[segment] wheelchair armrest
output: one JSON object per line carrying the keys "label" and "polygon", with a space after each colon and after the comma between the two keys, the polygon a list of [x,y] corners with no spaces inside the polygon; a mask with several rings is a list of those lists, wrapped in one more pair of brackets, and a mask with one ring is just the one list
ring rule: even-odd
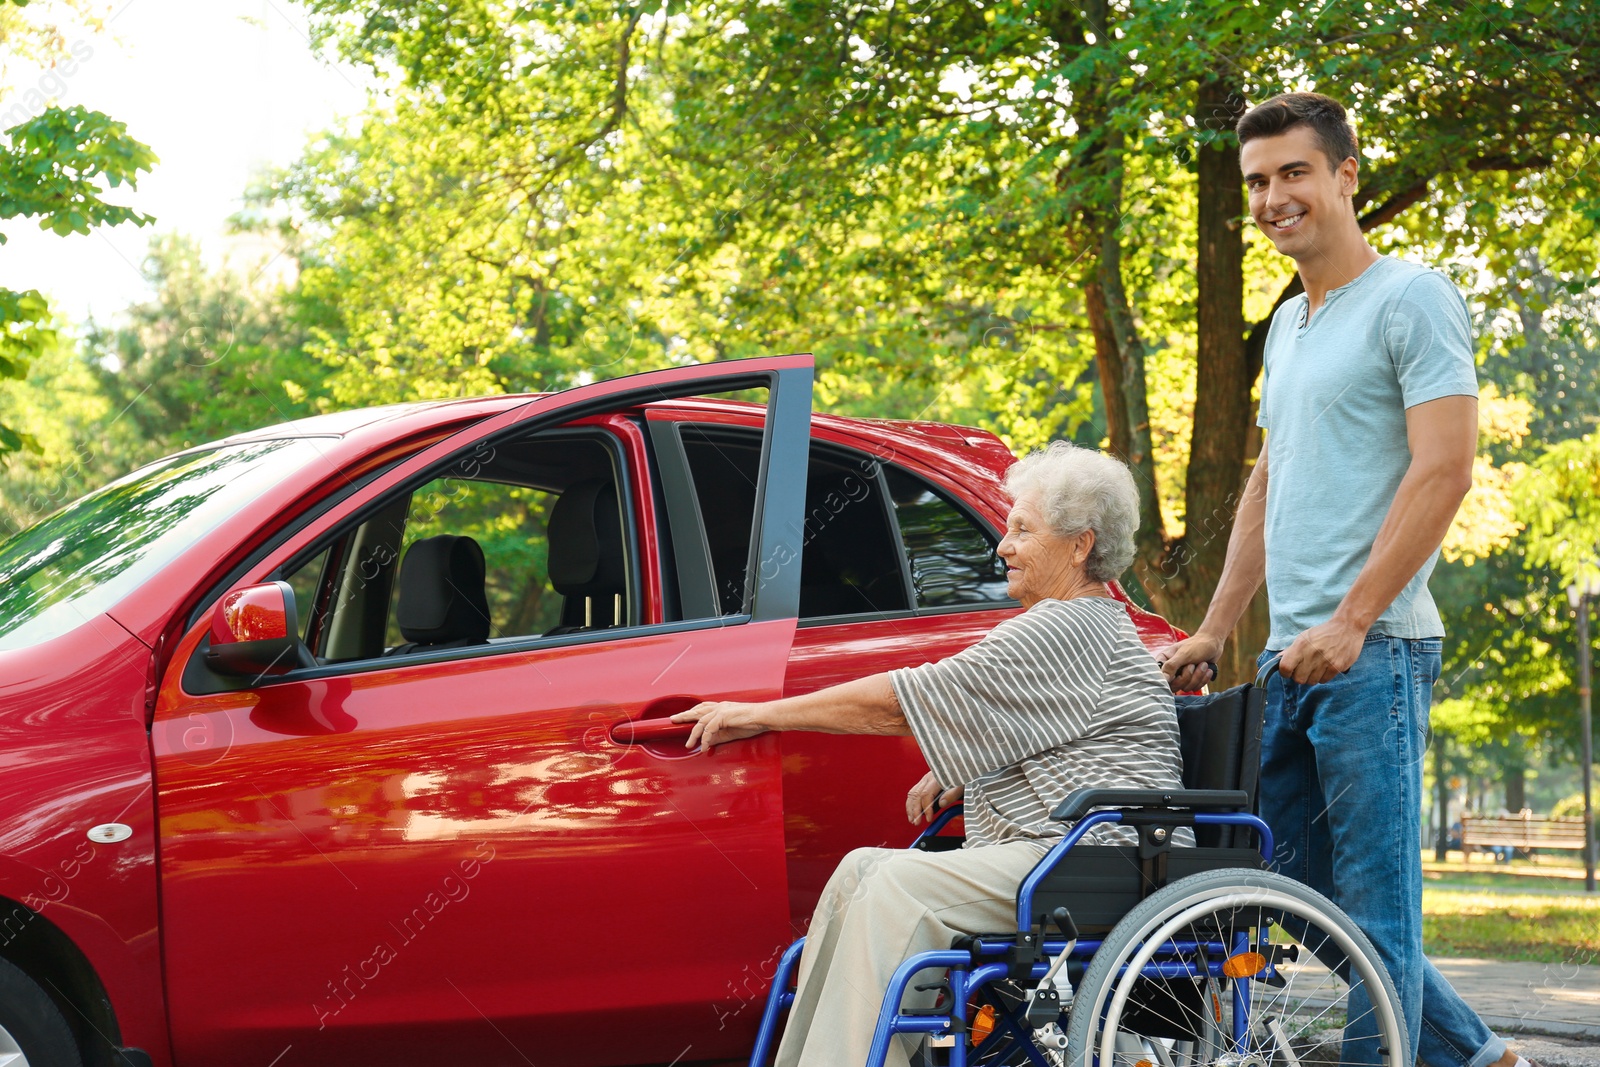
{"label": "wheelchair armrest", "polygon": [[917,835],[910,847],[917,850],[933,852],[951,850],[961,847],[965,837],[939,837],[940,833],[948,823],[963,813],[963,805],[958,803],[941,810],[924,830]]}
{"label": "wheelchair armrest", "polygon": [[1100,787],[1075,790],[1060,802],[1051,814],[1051,819],[1059,821],[1076,821],[1096,807],[1135,808],[1178,808],[1199,811],[1235,811],[1249,808],[1249,796],[1244,790],[1169,790],[1113,788]]}

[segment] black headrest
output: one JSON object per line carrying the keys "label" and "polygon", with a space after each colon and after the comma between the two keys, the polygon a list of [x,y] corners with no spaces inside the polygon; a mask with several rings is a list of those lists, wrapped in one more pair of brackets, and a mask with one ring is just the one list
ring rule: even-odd
{"label": "black headrest", "polygon": [[442,535],[415,541],[407,551],[400,567],[397,619],[401,633],[407,641],[423,645],[480,643],[486,640],[491,629],[485,593],[485,564],[482,549],[471,536]]}
{"label": "black headrest", "polygon": [[553,508],[548,528],[549,546],[548,553],[549,575],[553,587],[564,596],[584,596],[622,590],[625,586],[625,557],[616,490],[613,483],[596,480],[576,482],[561,494]]}

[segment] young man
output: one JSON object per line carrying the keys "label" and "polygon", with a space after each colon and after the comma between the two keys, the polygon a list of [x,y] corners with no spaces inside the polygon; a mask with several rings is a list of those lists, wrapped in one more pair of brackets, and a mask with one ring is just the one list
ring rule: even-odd
{"label": "young man", "polygon": [[1332,897],[1370,935],[1399,990],[1414,1054],[1433,1067],[1513,1067],[1520,1062],[1460,998],[1422,953],[1420,807],[1431,688],[1439,673],[1443,626],[1426,584],[1445,534],[1471,482],[1477,434],[1477,393],[1469,318],[1461,295],[1443,274],[1380,254],[1366,242],[1353,209],[1359,162],[1355,138],[1341,105],[1320,94],[1290,93],[1260,103],[1236,125],[1251,216],[1280,252],[1294,259],[1306,292],[1278,308],[1268,333],[1259,422],[1269,433],[1236,516],[1220,583],[1198,632],[1169,652],[1164,668],[1176,687],[1192,689],[1209,681],[1209,669],[1264,578],[1268,587],[1272,631],[1260,663],[1282,653],[1278,675],[1269,686],[1262,755],[1261,810],[1277,838],[1279,869]]}

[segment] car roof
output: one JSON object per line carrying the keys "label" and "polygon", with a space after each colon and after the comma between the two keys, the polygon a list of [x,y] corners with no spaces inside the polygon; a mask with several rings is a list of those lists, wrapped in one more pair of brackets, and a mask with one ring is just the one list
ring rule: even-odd
{"label": "car roof", "polygon": [[[349,438],[352,444],[371,444],[367,439],[399,440],[458,430],[475,421],[521,406],[551,393],[524,393],[400,403],[327,413],[236,434],[208,446],[297,437]],[[884,458],[904,457],[977,467],[991,476],[1002,474],[1015,459],[1007,446],[992,432],[978,428],[924,420],[903,420],[833,415],[817,412],[812,417],[814,435],[858,444]],[[744,423],[757,420],[762,406],[744,401],[699,398],[651,403],[649,409]]]}
{"label": "car roof", "polygon": [[291,437],[344,437],[382,425],[388,430],[402,430],[398,435],[385,433],[385,436],[407,436],[452,423],[473,421],[528,402],[544,394],[517,394],[397,403],[325,413],[234,434],[214,444],[232,444]]}

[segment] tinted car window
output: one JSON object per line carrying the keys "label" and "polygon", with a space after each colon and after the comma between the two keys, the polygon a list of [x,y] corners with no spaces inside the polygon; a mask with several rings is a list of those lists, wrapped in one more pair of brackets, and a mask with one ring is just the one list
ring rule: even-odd
{"label": "tinted car window", "polygon": [[201,537],[272,489],[279,481],[319,456],[317,439],[299,438],[254,442],[170,457],[136,472],[78,500],[52,516],[0,544],[0,650],[23,647],[56,637],[114,605]]}
{"label": "tinted car window", "polygon": [[878,475],[879,463],[867,457],[855,459],[813,446],[808,469],[801,580],[800,617],[806,618],[909,610],[911,606],[902,565]]}
{"label": "tinted car window", "polygon": [[[801,575],[800,618],[808,618],[908,610],[910,603],[875,459],[813,444],[808,464]],[[741,612],[750,542],[759,455],[759,439],[746,430],[685,425],[680,431],[705,529],[723,615]]]}
{"label": "tinted car window", "polygon": [[1007,601],[1005,569],[995,552],[996,537],[927,483],[902,469],[884,466],[884,476],[900,527],[901,539],[908,557],[917,607],[945,607],[962,604]]}
{"label": "tinted car window", "polygon": [[755,496],[759,474],[760,438],[746,431],[710,430],[687,424],[679,428],[709,552],[721,615],[739,614],[744,610],[745,584],[753,531]]}

